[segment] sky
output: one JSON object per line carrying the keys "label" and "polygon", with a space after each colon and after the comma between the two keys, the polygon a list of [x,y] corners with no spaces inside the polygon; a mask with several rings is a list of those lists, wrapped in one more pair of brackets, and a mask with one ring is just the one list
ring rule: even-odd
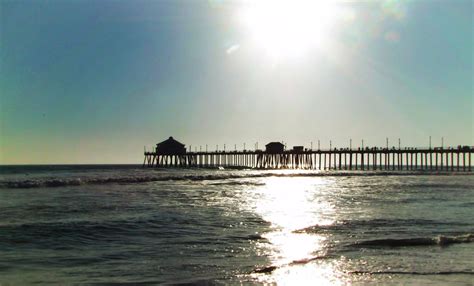
{"label": "sky", "polygon": [[126,0],[15,1],[1,0],[0,5],[0,164],[142,163],[144,146],[148,149],[171,136],[192,148],[229,149],[253,148],[257,142],[260,149],[269,141],[283,141],[287,146],[300,145],[316,148],[319,139],[322,148],[337,147],[359,146],[364,139],[364,146],[384,146],[387,137],[390,145],[398,146],[399,137],[403,146],[428,146],[431,135],[433,146],[440,146],[442,136],[445,146],[474,145],[473,54],[473,2],[469,0],[439,0],[321,1],[316,5],[303,2],[239,1],[178,0],[174,1]]}

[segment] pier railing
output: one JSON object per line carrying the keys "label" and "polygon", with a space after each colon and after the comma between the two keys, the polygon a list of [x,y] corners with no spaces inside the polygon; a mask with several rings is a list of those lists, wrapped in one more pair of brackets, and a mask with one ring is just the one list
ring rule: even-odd
{"label": "pier railing", "polygon": [[187,152],[183,154],[161,154],[154,152],[144,152],[144,157],[143,167],[194,167],[211,168],[224,167],[270,169],[302,169],[325,170],[409,170],[472,171],[472,158],[474,151],[474,147],[464,146],[463,147],[435,148],[406,148],[402,149],[390,148],[375,148],[354,149],[346,148],[319,150],[306,149],[302,151],[286,150],[280,153],[271,153],[260,150],[255,150],[196,152]]}

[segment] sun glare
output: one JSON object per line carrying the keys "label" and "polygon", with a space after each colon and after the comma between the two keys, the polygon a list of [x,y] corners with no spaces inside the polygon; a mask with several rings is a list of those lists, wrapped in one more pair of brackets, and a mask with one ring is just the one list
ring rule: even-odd
{"label": "sun glare", "polygon": [[[342,284],[338,277],[339,273],[336,266],[326,260],[320,260],[316,257],[325,256],[327,247],[327,237],[318,233],[294,232],[298,230],[317,225],[328,225],[333,224],[334,208],[327,200],[326,188],[332,182],[324,178],[270,177],[265,179],[265,185],[251,190],[247,197],[253,198],[254,210],[266,221],[271,223],[272,231],[261,234],[266,239],[257,243],[257,247],[269,258],[271,265],[277,268],[271,273],[255,273],[251,276],[262,284],[303,285],[333,285]],[[290,174],[294,172],[284,172]]]}
{"label": "sun glare", "polygon": [[242,9],[240,15],[240,19],[255,45],[263,50],[265,54],[273,58],[278,59],[284,57],[291,57],[300,56],[305,54],[312,49],[319,48],[326,43],[331,30],[336,23],[340,15],[339,7],[332,1],[326,0],[259,0],[261,1],[248,2]]}

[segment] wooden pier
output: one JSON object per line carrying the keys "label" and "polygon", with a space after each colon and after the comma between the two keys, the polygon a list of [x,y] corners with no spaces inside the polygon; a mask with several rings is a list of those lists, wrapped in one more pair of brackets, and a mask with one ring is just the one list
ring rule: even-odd
{"label": "wooden pier", "polygon": [[144,152],[143,167],[187,167],[210,168],[226,167],[231,168],[282,169],[334,170],[418,170],[441,171],[457,171],[472,172],[472,159],[474,148],[469,146],[445,148],[427,148],[423,149],[413,148],[398,149],[378,148],[353,149],[345,148],[326,150],[285,150],[278,153],[274,153],[261,150],[222,151],[204,152],[183,152],[176,154],[169,152],[162,153],[158,152]]}

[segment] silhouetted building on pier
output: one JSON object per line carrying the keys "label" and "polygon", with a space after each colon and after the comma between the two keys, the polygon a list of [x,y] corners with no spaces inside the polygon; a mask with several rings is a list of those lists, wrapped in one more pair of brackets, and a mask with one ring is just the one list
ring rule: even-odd
{"label": "silhouetted building on pier", "polygon": [[294,146],[293,149],[294,152],[297,152],[302,153],[304,150],[304,146]]}
{"label": "silhouetted building on pier", "polygon": [[168,139],[164,141],[157,144],[156,147],[156,153],[162,155],[182,155],[186,154],[186,150],[185,145],[179,142],[172,137],[169,137]]}
{"label": "silhouetted building on pier", "polygon": [[284,144],[283,144],[280,142],[271,142],[267,144],[266,145],[266,153],[273,153],[271,154],[283,153],[284,149]]}

